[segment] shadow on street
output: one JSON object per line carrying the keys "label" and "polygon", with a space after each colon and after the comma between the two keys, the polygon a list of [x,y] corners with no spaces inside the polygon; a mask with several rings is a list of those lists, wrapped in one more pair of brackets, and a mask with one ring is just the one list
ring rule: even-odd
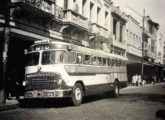
{"label": "shadow on street", "polygon": [[[70,98],[61,98],[57,99],[50,99],[44,100],[46,99],[41,100],[43,99],[29,100],[25,100],[27,101],[22,100],[18,103],[20,103],[20,107],[25,108],[59,108],[68,107],[72,106]],[[97,94],[99,95],[95,95],[84,97],[82,105],[85,104],[90,103],[101,100],[109,98],[110,98],[112,97],[107,97],[107,95],[101,94]]]}

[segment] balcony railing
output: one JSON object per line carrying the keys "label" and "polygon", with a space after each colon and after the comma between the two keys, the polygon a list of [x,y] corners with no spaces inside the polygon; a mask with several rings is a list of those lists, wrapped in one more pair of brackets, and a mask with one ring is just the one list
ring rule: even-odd
{"label": "balcony railing", "polygon": [[54,14],[56,18],[63,19],[64,17],[64,15],[63,8],[62,8],[58,6],[54,6]]}
{"label": "balcony railing", "polygon": [[[23,7],[29,10],[29,11],[32,10],[33,10],[34,13],[34,10],[40,10],[36,12],[39,14],[44,12],[48,15],[51,15],[52,17],[54,16],[60,19],[64,18],[63,17],[63,9],[55,5],[54,2],[53,2],[50,0],[13,0],[12,3],[17,5],[21,7]],[[43,13],[42,15],[44,15]]]}
{"label": "balcony railing", "polygon": [[110,38],[110,34],[108,30],[105,28],[101,26],[96,23],[92,23],[91,25],[90,32],[93,33],[98,33],[99,35],[109,39]]}
{"label": "balcony railing", "polygon": [[47,0],[40,0],[42,1],[34,0],[14,0],[13,4],[14,3],[22,3],[26,5],[28,5],[41,10],[51,14],[54,14],[54,10],[53,9],[52,4],[50,4],[47,2],[45,1]]}
{"label": "balcony railing", "polygon": [[75,12],[71,10],[64,10],[64,20],[63,18],[64,23],[69,23],[75,25],[79,25],[77,26],[82,27],[87,30],[89,29],[88,25],[89,25],[87,20],[88,19]]}
{"label": "balcony railing", "polygon": [[127,52],[136,56],[137,56],[141,57],[142,55],[142,50],[138,48],[135,46],[129,45],[128,43],[127,48]]}
{"label": "balcony railing", "polygon": [[122,41],[119,41],[120,38],[114,35],[111,35],[112,39],[112,43],[114,47],[115,46],[119,48],[125,49],[126,51],[126,46],[125,41],[123,38]]}
{"label": "balcony railing", "polygon": [[124,20],[127,21],[127,18],[126,17],[121,11],[118,7],[112,6],[112,14],[114,14],[118,16]]}
{"label": "balcony railing", "polygon": [[156,55],[152,52],[150,50],[146,50],[144,53],[144,56],[147,57],[154,59],[156,58]]}

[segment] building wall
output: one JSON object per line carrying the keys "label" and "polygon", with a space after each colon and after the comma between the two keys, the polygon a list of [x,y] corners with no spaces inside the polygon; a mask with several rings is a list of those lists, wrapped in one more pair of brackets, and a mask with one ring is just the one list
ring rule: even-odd
{"label": "building wall", "polygon": [[110,29],[111,31],[113,44],[112,42],[113,49],[113,53],[116,54],[118,54],[124,56],[126,55],[126,35],[125,37],[126,29],[126,21],[127,23],[126,15],[123,13],[122,12],[119,7],[112,6],[114,5],[112,3],[111,12],[111,27]]}
{"label": "building wall", "polygon": [[148,59],[154,61],[156,58],[157,41],[157,34],[159,27],[158,29],[159,25],[159,24],[152,21],[153,20],[149,17],[151,16],[145,16],[145,22],[144,27],[145,25],[145,29],[146,35],[147,33],[149,37],[146,42],[147,46],[148,50],[147,48],[146,54],[147,52],[146,57],[150,58]]}
{"label": "building wall", "polygon": [[131,54],[135,56],[140,57],[142,56],[142,29],[138,22],[131,16],[129,15],[127,16],[126,31],[126,39],[127,49],[127,53]]}
{"label": "building wall", "polygon": [[155,62],[158,63],[163,64],[164,50],[164,37],[162,33],[161,35],[160,31],[157,36],[156,50],[156,58]]}

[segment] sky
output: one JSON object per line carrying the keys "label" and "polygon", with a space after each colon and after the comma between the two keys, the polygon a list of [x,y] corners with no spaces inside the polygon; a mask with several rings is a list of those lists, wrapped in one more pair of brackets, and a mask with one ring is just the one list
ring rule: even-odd
{"label": "sky", "polygon": [[126,12],[126,13],[131,15],[135,18],[136,18],[138,22],[142,23],[142,19],[138,14],[144,15],[144,8],[145,10],[145,14],[146,16],[150,16],[152,20],[160,25],[160,29],[159,31],[164,34],[165,37],[165,0],[112,0],[112,2],[113,2],[115,6],[120,6],[120,8],[121,10]]}

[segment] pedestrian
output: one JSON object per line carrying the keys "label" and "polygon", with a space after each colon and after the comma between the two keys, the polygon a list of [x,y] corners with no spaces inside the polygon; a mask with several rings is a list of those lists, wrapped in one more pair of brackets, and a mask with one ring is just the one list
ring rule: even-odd
{"label": "pedestrian", "polygon": [[153,83],[156,84],[156,75],[154,75],[153,78]]}
{"label": "pedestrian", "polygon": [[141,75],[138,75],[138,86],[141,86],[142,82],[141,77]]}
{"label": "pedestrian", "polygon": [[132,77],[132,83],[134,87],[136,84],[136,76],[134,74]]}

